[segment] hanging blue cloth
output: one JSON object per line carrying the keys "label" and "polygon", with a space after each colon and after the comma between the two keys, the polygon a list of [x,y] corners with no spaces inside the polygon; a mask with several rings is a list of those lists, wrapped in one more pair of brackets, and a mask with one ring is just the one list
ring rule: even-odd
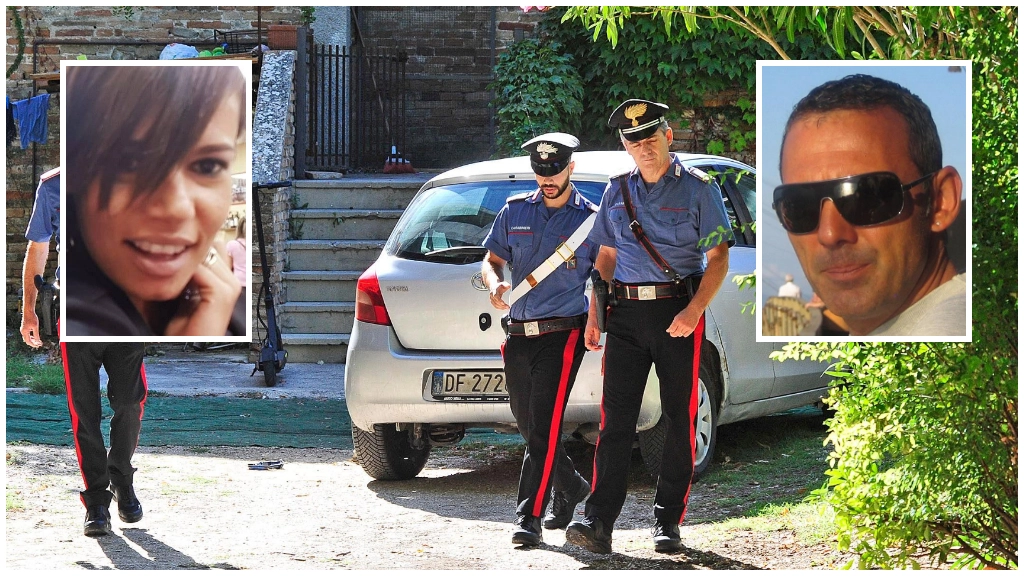
{"label": "hanging blue cloth", "polygon": [[18,122],[20,132],[22,149],[27,148],[30,141],[46,144],[47,138],[49,98],[50,94],[42,94],[31,98],[13,103],[14,115]]}

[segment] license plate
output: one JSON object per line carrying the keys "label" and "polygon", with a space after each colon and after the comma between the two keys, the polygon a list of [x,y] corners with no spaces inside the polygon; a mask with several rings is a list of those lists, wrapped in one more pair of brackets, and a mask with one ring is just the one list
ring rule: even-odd
{"label": "license plate", "polygon": [[505,376],[503,372],[497,371],[438,371],[432,371],[431,382],[431,394],[433,398],[447,400],[476,400],[503,401],[508,399],[508,395],[505,385]]}

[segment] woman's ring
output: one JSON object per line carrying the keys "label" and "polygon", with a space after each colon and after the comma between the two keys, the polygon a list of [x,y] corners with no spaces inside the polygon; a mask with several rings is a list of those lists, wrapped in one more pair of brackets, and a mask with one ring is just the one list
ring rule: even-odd
{"label": "woman's ring", "polygon": [[207,255],[203,261],[203,264],[211,268],[217,263],[219,258],[217,250],[211,246]]}

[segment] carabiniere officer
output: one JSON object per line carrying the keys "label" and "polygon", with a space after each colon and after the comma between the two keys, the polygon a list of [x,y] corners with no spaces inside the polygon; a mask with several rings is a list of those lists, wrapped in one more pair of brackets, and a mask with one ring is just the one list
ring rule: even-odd
{"label": "carabiniere officer", "polygon": [[[104,536],[111,532],[110,501],[116,498],[119,518],[126,523],[137,523],[143,518],[143,510],[133,488],[135,468],[130,464],[139,441],[147,389],[144,364],[145,344],[140,342],[60,342],[72,432],[85,489],[79,494],[86,511],[83,533],[87,536]],[[26,344],[36,349],[41,346],[38,318],[34,312],[37,290],[33,277],[43,274],[51,238],[60,246],[60,168],[42,174],[26,236],[28,246],[23,269],[24,313],[21,331]],[[99,370],[102,365],[108,374],[107,395],[113,415],[110,419],[110,450],[106,451],[101,426],[103,419]],[[62,272],[59,267],[56,272],[58,285]]]}
{"label": "carabiniere officer", "polygon": [[[635,162],[636,169],[612,179],[604,192],[600,213],[588,240],[601,245],[595,266],[604,281],[610,281],[618,304],[608,309],[602,405],[603,420],[596,450],[592,493],[587,501],[584,519],[568,525],[566,540],[598,553],[611,553],[612,529],[625,501],[630,456],[641,402],[652,363],[660,380],[660,393],[666,437],[654,505],[654,544],[657,552],[680,551],[679,525],[685,514],[693,472],[698,371],[705,326],[704,313],[728,271],[728,247],[734,242],[719,186],[701,171],[686,167],[668,150],[674,136],[664,117],[667,105],[633,98],[622,103],[609,118],[608,126],[617,130],[625,148]],[[629,194],[637,222],[667,266],[659,265],[631,228],[623,194]],[[591,306],[585,343],[590,350],[601,350],[597,314],[606,312]]]}
{"label": "carabiniere officer", "polygon": [[[501,348],[511,409],[527,445],[519,485],[512,543],[534,546],[542,542],[541,518],[550,497],[553,509],[542,521],[545,529],[563,528],[570,523],[576,507],[590,492],[590,484],[577,473],[560,440],[563,413],[585,351],[584,334],[588,307],[585,295],[585,285],[597,254],[597,245],[584,241],[567,260],[560,259],[556,268],[535,284],[533,276],[561,245],[598,209],[581,195],[570,180],[574,165],[570,156],[580,143],[574,136],[562,133],[546,133],[521,145],[529,152],[538,187],[535,191],[512,196],[498,213],[484,244],[488,251],[482,266],[483,279],[490,292],[490,302],[498,310],[509,310],[507,337]],[[534,286],[509,306],[502,298],[507,291],[517,294],[526,286]],[[504,279],[505,263],[511,266],[512,284]]]}

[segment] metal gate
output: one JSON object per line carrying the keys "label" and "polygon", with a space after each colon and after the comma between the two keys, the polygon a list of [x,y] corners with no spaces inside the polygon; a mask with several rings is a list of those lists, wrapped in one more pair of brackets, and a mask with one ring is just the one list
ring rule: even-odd
{"label": "metal gate", "polygon": [[393,55],[371,53],[361,46],[348,47],[311,43],[306,58],[308,105],[306,133],[305,161],[297,166],[310,170],[338,171],[351,170],[380,170],[394,145],[398,151],[404,150],[406,138],[406,88],[405,67],[408,56],[403,52]]}

